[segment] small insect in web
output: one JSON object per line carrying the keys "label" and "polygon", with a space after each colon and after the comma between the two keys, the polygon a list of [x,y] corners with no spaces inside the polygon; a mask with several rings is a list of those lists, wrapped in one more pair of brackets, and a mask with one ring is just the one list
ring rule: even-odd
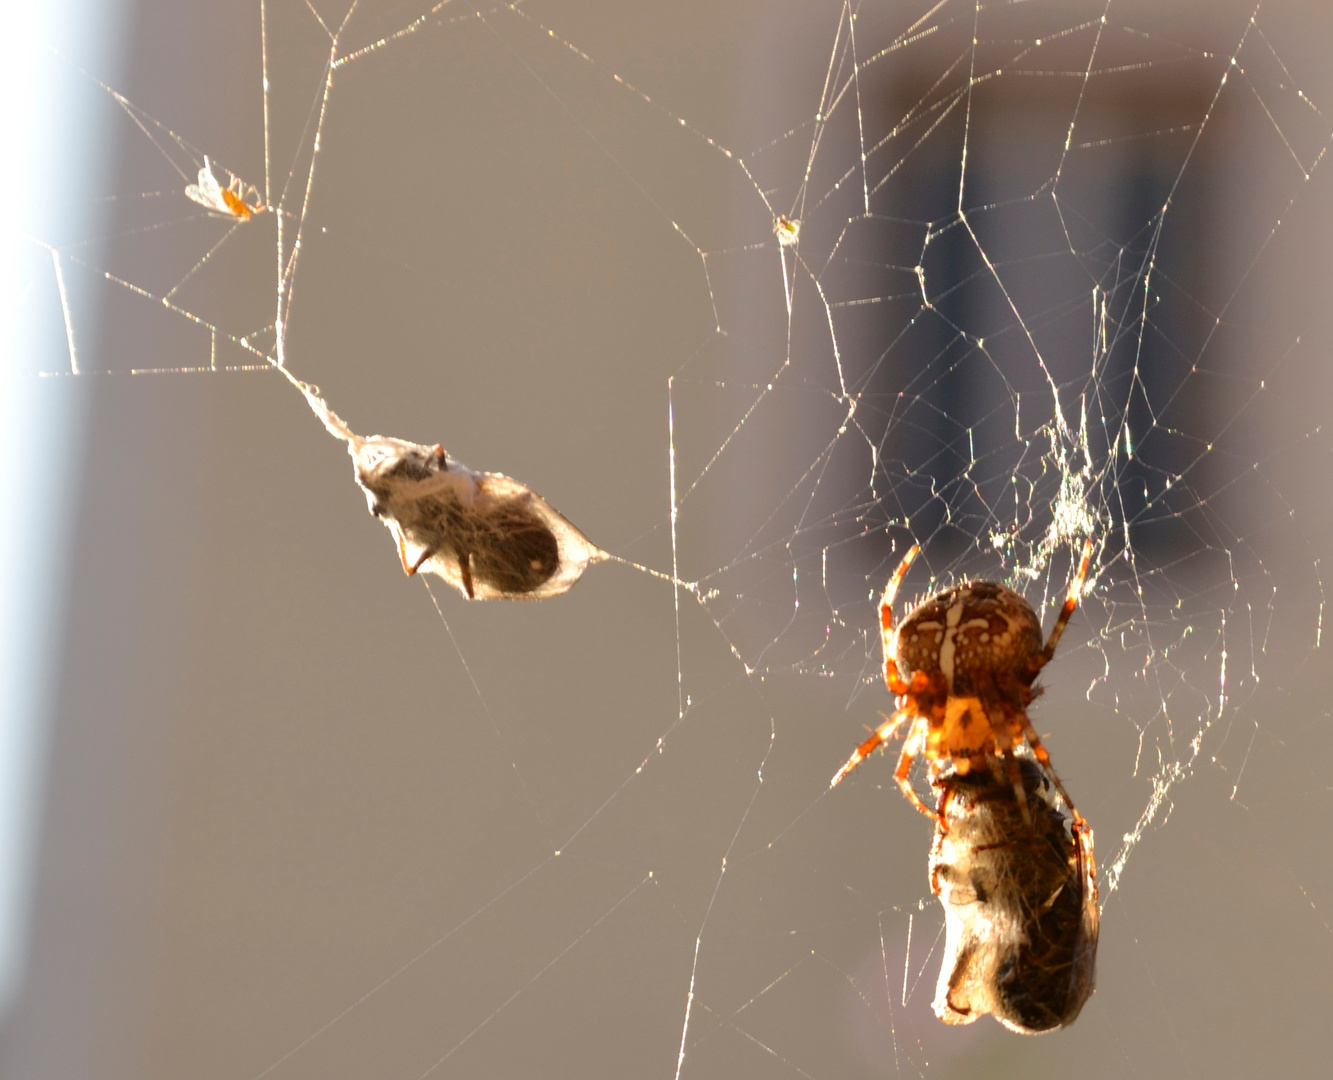
{"label": "small insect in web", "polygon": [[[894,776],[909,801],[937,823],[930,865],[931,888],[945,906],[948,935],[934,1010],[946,1023],[968,1023],[987,1011],[1016,1033],[1036,1033],[1071,1023],[1093,989],[1098,920],[1092,831],[1073,805],[1026,713],[1041,690],[1032,684],[1051,658],[1080,598],[1093,552],[1089,539],[1052,632],[1043,644],[1040,621],[1023,597],[999,584],[976,580],[945,590],[910,611],[895,632],[892,609],[896,593],[920,547],[910,549],[887,584],[879,609],[884,679],[898,706],[833,776],[833,787],[906,724],[910,725]],[[911,765],[919,754],[926,758],[939,809],[927,808],[910,782]]]}
{"label": "small insect in web", "polygon": [[798,244],[801,224],[800,219],[791,219],[780,213],[774,222],[773,229],[781,247],[789,247]]}
{"label": "small insect in web", "polygon": [[230,178],[226,187],[221,186],[206,155],[203,167],[198,171],[198,183],[186,185],[185,193],[188,198],[217,215],[247,221],[268,208],[254,186],[246,183],[234,174],[226,173]]}
{"label": "small insect in web", "polygon": [[1092,992],[1100,918],[1092,833],[1057,795],[1052,774],[1025,753],[1015,757],[1023,797],[1021,803],[1009,777],[986,772],[938,775],[932,785],[939,798],[939,813],[929,865],[931,887],[946,912],[946,941],[933,1010],[947,1024],[967,1024],[988,1013],[1013,1032],[1035,1035],[1073,1023]]}
{"label": "small insect in web", "polygon": [[431,572],[438,575],[470,599],[538,599],[563,594],[580,578],[588,565],[609,558],[531,488],[502,474],[474,471],[448,457],[440,445],[428,446],[388,437],[356,435],[327,405],[316,389],[278,368],[302,393],[329,432],[347,443],[357,483],[365,493],[371,513],[384,522],[394,536],[405,573]]}

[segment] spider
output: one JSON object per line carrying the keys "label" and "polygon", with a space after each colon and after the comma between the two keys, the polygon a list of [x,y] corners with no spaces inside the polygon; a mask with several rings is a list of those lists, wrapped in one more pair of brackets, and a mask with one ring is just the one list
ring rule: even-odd
{"label": "spider", "polygon": [[897,708],[856,750],[830,781],[833,787],[875,750],[887,743],[905,722],[910,725],[894,776],[909,801],[938,824],[946,819],[923,803],[908,779],[912,762],[923,752],[929,763],[933,783],[945,775],[946,765],[959,777],[985,766],[998,780],[1002,760],[1025,822],[1031,822],[1014,749],[1025,744],[1050,777],[1071,812],[1076,832],[1087,827],[1058,778],[1025,710],[1041,691],[1031,685],[1051,658],[1080,597],[1092,555],[1092,543],[1089,539],[1057,620],[1043,646],[1039,618],[1023,597],[996,582],[967,582],[941,592],[909,612],[895,633],[891,609],[898,589],[920,548],[913,545],[889,580],[880,607],[884,681],[897,698]]}
{"label": "spider", "polygon": [[204,166],[198,171],[198,184],[188,184],[184,191],[188,198],[209,210],[211,214],[235,218],[241,221],[251,220],[254,215],[268,209],[255,187],[244,182],[238,176],[228,173],[230,179],[227,187],[223,188],[214,174],[209,159],[205,155]]}

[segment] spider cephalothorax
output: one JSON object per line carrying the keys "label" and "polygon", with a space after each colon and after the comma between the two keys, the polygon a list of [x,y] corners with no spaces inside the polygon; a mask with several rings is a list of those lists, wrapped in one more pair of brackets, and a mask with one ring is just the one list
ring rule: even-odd
{"label": "spider cephalothorax", "polygon": [[933,596],[910,612],[895,633],[891,609],[897,590],[919,549],[914,545],[891,577],[879,607],[885,683],[897,699],[897,709],[859,747],[833,778],[833,786],[894,735],[902,724],[910,725],[894,776],[909,800],[928,816],[939,821],[939,814],[923,803],[908,779],[915,757],[925,754],[934,779],[946,765],[959,777],[979,768],[1009,775],[1024,815],[1026,809],[1013,750],[1024,743],[1050,776],[1072,812],[1074,806],[1053,771],[1048,756],[1026,713],[1037,693],[1032,682],[1049,660],[1077,604],[1092,557],[1089,541],[1049,638],[1043,644],[1039,619],[1024,598],[1002,585],[986,581],[967,582]]}

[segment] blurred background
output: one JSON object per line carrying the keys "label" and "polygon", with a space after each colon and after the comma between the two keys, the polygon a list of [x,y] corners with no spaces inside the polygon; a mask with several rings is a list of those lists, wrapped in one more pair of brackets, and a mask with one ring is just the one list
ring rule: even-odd
{"label": "blurred background", "polygon": [[[9,246],[4,721],[0,733],[0,1073],[6,1077],[859,1076],[1252,1076],[1274,1066],[1314,1072],[1333,1047],[1321,1010],[1333,990],[1333,875],[1320,852],[1333,825],[1323,574],[1333,541],[1329,483],[1329,121],[1333,14],[1316,2],[1035,3],[1000,9],[903,3],[523,3],[515,9],[370,1],[346,10],[276,0],[260,5],[65,2],[34,16],[9,77],[11,139],[28,141],[30,169],[6,178],[20,231]],[[925,879],[931,825],[906,803],[879,757],[830,794],[827,780],[891,702],[879,679],[876,597],[909,544],[924,546],[900,602],[967,574],[1010,581],[1052,622],[1083,534],[1099,540],[1096,581],[1063,641],[1032,718],[1097,838],[1104,906],[1097,992],[1072,1028],[1039,1039],[1013,1036],[988,1019],[952,1030],[931,1015],[943,917]],[[405,578],[385,529],[367,514],[345,453],[283,379],[258,368],[273,347],[277,272],[300,228],[284,353],[356,431],[443,444],[453,458],[527,482],[619,561],[598,565],[564,598],[471,605],[438,583]],[[241,224],[209,215],[182,194],[207,156],[278,208]],[[796,245],[778,245],[776,215],[801,222]]]}

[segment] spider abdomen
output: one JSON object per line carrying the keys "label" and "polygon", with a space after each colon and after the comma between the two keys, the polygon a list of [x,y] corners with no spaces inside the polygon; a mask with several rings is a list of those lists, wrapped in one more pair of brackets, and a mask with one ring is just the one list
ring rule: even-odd
{"label": "spider abdomen", "polygon": [[972,582],[941,592],[912,611],[897,632],[896,658],[899,671],[906,677],[918,671],[931,675],[942,673],[949,696],[1016,697],[1028,686],[1035,671],[1033,662],[1042,652],[1042,633],[1038,618],[1024,597],[1001,585],[989,582]]}

